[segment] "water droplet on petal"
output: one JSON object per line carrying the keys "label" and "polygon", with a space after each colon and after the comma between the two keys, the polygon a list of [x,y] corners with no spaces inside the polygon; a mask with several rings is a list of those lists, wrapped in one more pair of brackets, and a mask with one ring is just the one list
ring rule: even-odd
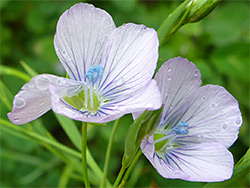
{"label": "water droplet on petal", "polygon": [[151,103],[147,103],[145,106],[145,108],[152,108],[153,106],[153,104]]}
{"label": "water droplet on petal", "polygon": [[210,108],[215,108],[216,106],[215,102],[214,104],[213,102],[210,106],[212,107]]}
{"label": "water droplet on petal", "polygon": [[173,71],[172,70],[172,68],[170,67],[166,70],[169,72]]}
{"label": "water droplet on petal", "polygon": [[45,104],[44,100],[43,102],[39,103],[39,106],[43,106]]}
{"label": "water droplet on petal", "polygon": [[29,116],[26,118],[29,120],[31,120],[31,117]]}
{"label": "water droplet on petal", "polygon": [[171,81],[173,79],[170,77],[166,80]]}
{"label": "water droplet on petal", "polygon": [[97,47],[100,47],[101,46],[101,42],[97,42]]}
{"label": "water droplet on petal", "polygon": [[65,81],[61,79],[58,79],[56,83],[59,85],[64,85],[65,83]]}
{"label": "water droplet on petal", "polygon": [[194,76],[198,76],[199,74],[199,70],[195,70],[194,72]]}
{"label": "water droplet on petal", "polygon": [[34,88],[34,84],[35,83],[32,82],[28,83],[28,88]]}
{"label": "water droplet on petal", "polygon": [[202,101],[205,101],[206,99],[206,97],[204,95],[202,98]]}
{"label": "water droplet on petal", "polygon": [[16,123],[20,121],[20,118],[16,117],[15,117],[11,120]]}
{"label": "water droplet on petal", "polygon": [[241,123],[241,119],[242,118],[238,117],[235,122],[236,125],[240,125]]}
{"label": "water droplet on petal", "polygon": [[121,78],[117,80],[116,85],[119,86],[123,85],[124,84],[124,80],[125,79]]}
{"label": "water droplet on petal", "polygon": [[64,49],[62,52],[63,55],[66,55],[66,51]]}
{"label": "water droplet on petal", "polygon": [[175,175],[179,175],[180,173],[180,171],[175,171],[174,173]]}
{"label": "water droplet on petal", "polygon": [[39,76],[41,77],[37,77],[35,81],[37,88],[41,90],[45,90],[48,89],[49,83],[50,82],[48,78],[45,76]]}
{"label": "water droplet on petal", "polygon": [[224,123],[221,125],[221,126],[223,130],[227,130],[228,129],[228,125]]}
{"label": "water droplet on petal", "polygon": [[25,105],[25,100],[22,98],[16,98],[14,101],[14,106],[18,108],[23,108]]}

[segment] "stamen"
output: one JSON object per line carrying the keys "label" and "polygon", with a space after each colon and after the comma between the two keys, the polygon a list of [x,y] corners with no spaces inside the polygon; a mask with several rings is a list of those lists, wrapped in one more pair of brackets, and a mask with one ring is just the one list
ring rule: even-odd
{"label": "stamen", "polygon": [[103,67],[100,65],[95,66],[95,65],[91,67],[90,67],[88,71],[85,76],[86,80],[85,84],[82,84],[77,90],[69,91],[67,95],[63,97],[64,101],[68,103],[70,105],[78,110],[82,111],[86,111],[91,115],[96,115],[102,102],[104,102],[104,99],[101,99],[98,87],[98,83],[101,81],[103,74]]}
{"label": "stamen", "polygon": [[100,64],[96,66],[95,65],[91,66],[85,76],[87,81],[91,82],[89,83],[93,85],[97,82],[97,81],[102,79],[104,69],[103,68]]}
{"label": "stamen", "polygon": [[187,127],[191,126],[189,124],[184,121],[182,121],[171,131],[177,134],[178,135],[184,135],[188,133],[189,132],[187,128]]}
{"label": "stamen", "polygon": [[[93,109],[95,105],[94,102],[94,85],[99,81],[102,79],[104,69],[103,68],[100,64],[96,66],[94,65],[90,67],[85,76],[87,84],[87,86],[85,88],[85,105],[88,109],[88,100],[90,97],[90,105],[91,109]],[[99,102],[99,93],[95,87],[95,89],[97,96]]]}
{"label": "stamen", "polygon": [[188,134],[189,130],[186,128],[190,126],[190,125],[184,121],[181,121],[176,127],[172,129],[158,132],[154,134],[154,140],[155,148],[157,152],[161,152],[165,150],[168,147],[175,147],[176,145],[174,142],[175,139],[180,135],[184,135]]}

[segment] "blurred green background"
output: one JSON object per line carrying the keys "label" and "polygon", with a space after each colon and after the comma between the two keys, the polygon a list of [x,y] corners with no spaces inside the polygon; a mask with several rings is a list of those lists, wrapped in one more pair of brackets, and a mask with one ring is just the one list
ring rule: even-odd
{"label": "blurred green background", "polygon": [[[216,84],[224,86],[239,102],[243,118],[243,124],[240,130],[239,138],[230,149],[234,156],[236,162],[242,157],[249,147],[249,109],[250,105],[249,96],[249,63],[249,45],[250,37],[249,28],[249,1],[224,1],[209,15],[200,22],[186,25],[179,30],[165,45],[160,47],[160,54],[161,62],[173,57],[180,56],[187,58],[198,66],[201,71],[204,84]],[[65,73],[54,51],[53,39],[58,18],[64,11],[79,1],[16,1],[0,0],[1,23],[0,32],[1,45],[0,49],[1,57],[1,64],[24,71],[20,63],[21,59],[39,73],[51,73],[56,75],[65,76]],[[40,145],[14,136],[0,129],[1,133],[1,148],[0,152],[1,168],[1,178],[0,183],[1,187],[57,187],[64,164]],[[122,1],[87,1],[105,10],[111,14],[117,26],[130,22],[141,24],[157,29],[163,21],[182,1],[140,1],[136,0]],[[165,179],[160,176],[143,155],[139,161],[127,186],[146,187],[200,187],[205,184]],[[106,127],[90,127],[88,133],[88,145],[91,152],[102,169],[106,150],[112,127],[111,123]],[[131,116],[127,114],[119,125],[112,151],[108,177],[113,182],[116,174],[119,170],[124,146],[124,141],[129,125],[132,121]],[[48,130],[62,143],[75,149],[56,120],[54,114],[50,111],[40,119]],[[25,82],[13,76],[1,75],[1,79],[14,96]],[[247,175],[239,178],[229,186],[233,187],[249,187],[250,179]],[[83,183],[70,179],[68,187],[81,187]],[[1,117],[7,119],[6,113],[10,111],[1,103]],[[80,127],[80,123],[76,122]]]}

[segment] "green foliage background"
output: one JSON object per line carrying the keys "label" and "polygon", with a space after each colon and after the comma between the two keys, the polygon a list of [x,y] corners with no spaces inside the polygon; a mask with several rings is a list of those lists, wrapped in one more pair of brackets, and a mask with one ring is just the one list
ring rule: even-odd
{"label": "green foliage background", "polygon": [[[223,1],[213,12],[200,22],[186,25],[179,30],[165,45],[160,47],[160,59],[158,68],[167,59],[178,56],[184,57],[195,63],[201,71],[204,84],[216,84],[224,86],[239,102],[243,118],[243,124],[240,130],[239,138],[230,149],[234,156],[236,162],[243,156],[249,147],[249,116],[250,112],[249,91],[250,80],[249,75],[249,45],[250,39],[249,26],[250,22],[249,7],[249,1]],[[0,32],[1,45],[0,49],[1,57],[1,64],[24,71],[19,61],[22,60],[39,73],[51,73],[56,75],[65,76],[65,73],[54,51],[53,39],[58,18],[64,11],[79,1],[16,1],[0,0],[1,23]],[[39,144],[20,138],[1,129],[1,140],[0,154],[1,168],[1,187],[57,187],[65,164]],[[179,5],[182,1],[140,1],[136,0],[122,1],[87,1],[105,10],[111,14],[117,26],[130,22],[146,25],[157,30],[165,18]],[[196,183],[177,180],[170,180],[162,178],[145,158],[141,157],[132,174],[127,186],[148,187],[201,187],[205,183]],[[106,148],[113,124],[109,123],[107,127],[90,127],[88,131],[88,145],[91,152],[102,169],[104,161]],[[129,126],[132,121],[131,115],[126,115],[120,122],[113,146],[108,176],[112,183],[116,174],[119,170],[124,147],[124,139]],[[49,131],[62,143],[75,149],[51,111],[35,121],[42,122]],[[15,77],[3,74],[0,78],[14,96],[25,82]],[[249,173],[238,178],[228,186],[233,187],[248,187],[250,183]],[[8,120],[6,114],[9,110],[2,102],[0,108],[1,118]],[[81,187],[82,183],[70,178],[67,187]],[[79,128],[81,123],[76,122]]]}

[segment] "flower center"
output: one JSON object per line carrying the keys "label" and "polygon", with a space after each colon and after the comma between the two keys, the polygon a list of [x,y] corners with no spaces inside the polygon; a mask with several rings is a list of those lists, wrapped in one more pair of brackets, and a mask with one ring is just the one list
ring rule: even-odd
{"label": "flower center", "polygon": [[90,67],[85,76],[86,80],[86,84],[81,87],[82,88],[75,92],[69,96],[64,97],[64,100],[78,110],[83,111],[89,111],[93,116],[97,112],[103,100],[101,99],[99,91],[97,87],[98,83],[101,81],[103,74],[104,68],[100,65],[96,65],[98,66],[92,65],[94,66]]}
{"label": "flower center", "polygon": [[181,135],[185,135],[188,134],[189,131],[188,128],[190,125],[184,121],[181,121],[177,126],[172,129],[168,130],[160,131],[154,134],[154,138],[155,150],[156,152],[160,152],[165,151],[166,148],[174,147],[178,146],[174,141],[177,137]]}

